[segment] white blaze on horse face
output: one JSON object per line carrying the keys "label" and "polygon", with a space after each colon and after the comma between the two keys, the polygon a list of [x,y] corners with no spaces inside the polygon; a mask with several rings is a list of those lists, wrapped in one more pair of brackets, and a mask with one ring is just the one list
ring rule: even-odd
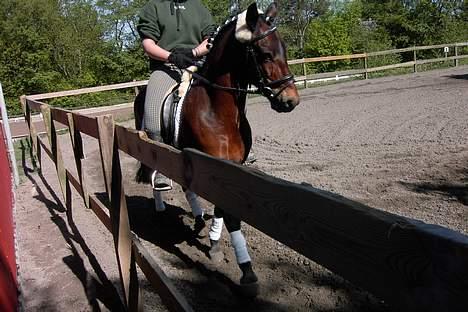
{"label": "white blaze on horse face", "polygon": [[[238,41],[242,43],[246,43],[252,41],[253,37],[253,33],[252,32],[249,28],[246,21],[247,11],[246,9],[245,11],[244,11],[238,15],[238,19],[237,19],[235,36]],[[259,14],[260,14],[264,13],[260,10],[258,10]]]}

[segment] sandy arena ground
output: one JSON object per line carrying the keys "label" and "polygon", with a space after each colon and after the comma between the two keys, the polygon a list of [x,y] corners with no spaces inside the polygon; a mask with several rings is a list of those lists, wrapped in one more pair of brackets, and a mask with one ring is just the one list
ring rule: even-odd
{"label": "sandy arena ground", "polygon": [[[277,177],[299,183],[305,182],[317,188],[331,191],[376,208],[444,226],[468,235],[468,66],[459,68],[363,81],[356,81],[302,90],[300,106],[288,114],[279,114],[271,110],[263,98],[249,100],[248,114],[254,137],[254,152],[257,160],[252,166]],[[197,311],[390,311],[385,303],[247,225],[244,228],[261,286],[261,293],[256,300],[245,301],[236,293],[236,285],[240,276],[226,231],[222,243],[227,259],[215,269],[207,257],[208,238],[195,239],[191,229],[193,221],[179,187],[165,196],[169,211],[160,216],[153,211],[150,188],[135,184],[132,179],[137,164],[133,159],[123,157],[123,164],[132,229],[136,232],[169,277]],[[91,211],[86,209],[76,193],[72,212],[66,215],[53,164],[44,156],[42,174],[32,171],[28,155],[23,155],[26,175],[16,194],[16,215],[18,258],[23,307],[25,311],[118,311],[118,276],[112,238]],[[90,190],[102,196],[104,191],[97,141],[85,136],[86,176]],[[141,280],[145,310],[166,311],[159,298],[142,275]],[[69,168],[74,168],[68,134],[61,136],[64,157]],[[212,207],[206,202],[207,212],[212,213]]]}

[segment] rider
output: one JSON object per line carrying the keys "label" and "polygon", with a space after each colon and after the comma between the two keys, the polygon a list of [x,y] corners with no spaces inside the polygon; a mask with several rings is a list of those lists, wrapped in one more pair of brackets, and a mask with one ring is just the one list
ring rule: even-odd
{"label": "rider", "polygon": [[[192,65],[196,59],[208,53],[208,37],[215,29],[213,19],[207,8],[198,0],[150,0],[143,8],[140,13],[137,29],[142,41],[143,49],[150,59],[150,68],[152,72],[147,86],[144,110],[143,128],[152,140],[162,141],[160,130],[160,106],[170,88],[181,81],[182,70]],[[155,172],[152,177],[153,186],[158,192],[172,189],[169,179]]]}

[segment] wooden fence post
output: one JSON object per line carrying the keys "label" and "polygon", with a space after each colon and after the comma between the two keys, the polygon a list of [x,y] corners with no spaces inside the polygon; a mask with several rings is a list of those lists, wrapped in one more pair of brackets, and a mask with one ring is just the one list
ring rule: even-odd
{"label": "wooden fence post", "polygon": [[19,98],[20,100],[24,114],[25,122],[27,123],[29,130],[29,140],[32,147],[32,161],[34,169],[38,166],[41,169],[41,148],[38,143],[37,134],[35,127],[33,123],[31,114],[31,110],[29,106],[25,94]]}
{"label": "wooden fence post", "polygon": [[114,137],[114,122],[111,115],[101,116],[96,118],[97,122],[102,165],[106,188],[110,202],[110,215],[118,265],[121,282],[122,290],[124,294],[124,301],[127,307],[131,311],[137,311],[140,309],[139,298],[139,290],[135,259],[132,249],[132,239],[124,189],[122,181],[122,177],[119,154],[117,143]]}
{"label": "wooden fence post", "polygon": [[83,197],[84,203],[86,208],[90,208],[89,202],[89,198],[86,185],[83,176],[83,166],[81,161],[84,157],[83,146],[81,134],[75,127],[75,123],[73,113],[67,113],[68,124],[71,141],[74,154],[75,163],[79,179],[81,190]]}
{"label": "wooden fence post", "polygon": [[416,73],[417,73],[417,55],[416,48],[414,45],[413,50],[413,55],[414,67],[413,72]]}
{"label": "wooden fence post", "polygon": [[365,78],[367,81],[368,77],[368,56],[366,51],[364,60],[365,70]]}
{"label": "wooden fence post", "polygon": [[46,105],[42,105],[41,110],[43,117],[44,124],[46,129],[53,158],[53,161],[55,165],[59,182],[65,204],[68,201],[66,189],[66,172],[63,161],[59,143],[57,138],[57,134],[52,116],[51,115],[51,110],[50,106]]}
{"label": "wooden fence post", "polygon": [[[456,44],[454,48],[455,52],[455,57],[458,57],[458,47]],[[455,58],[454,62],[454,66],[457,67],[458,67],[459,62],[458,58]]]}
{"label": "wooden fence post", "polygon": [[304,58],[303,60],[303,64],[302,62],[303,67],[304,83],[304,88],[307,88],[307,69],[306,64]]}

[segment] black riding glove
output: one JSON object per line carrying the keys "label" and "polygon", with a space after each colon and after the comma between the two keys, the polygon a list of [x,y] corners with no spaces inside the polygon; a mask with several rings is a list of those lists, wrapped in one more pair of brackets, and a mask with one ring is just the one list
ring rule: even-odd
{"label": "black riding glove", "polygon": [[194,57],[193,50],[190,48],[176,48],[172,51],[175,52],[186,55],[188,57],[193,59]]}
{"label": "black riding glove", "polygon": [[175,48],[171,53],[168,58],[168,61],[176,66],[181,69],[184,69],[192,65],[193,65],[194,61],[192,50],[188,48]]}

